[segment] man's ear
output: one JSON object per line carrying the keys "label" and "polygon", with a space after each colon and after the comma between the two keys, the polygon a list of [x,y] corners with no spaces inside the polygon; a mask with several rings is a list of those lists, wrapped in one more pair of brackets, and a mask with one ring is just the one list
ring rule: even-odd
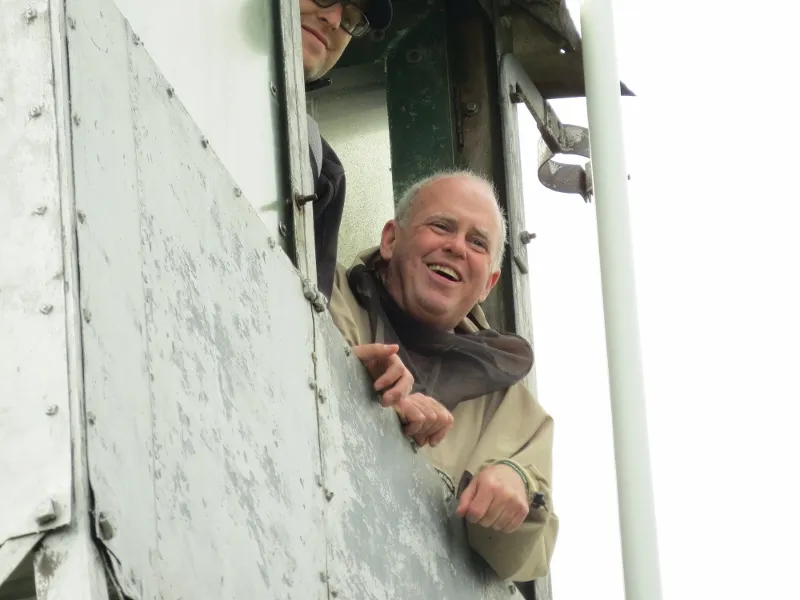
{"label": "man's ear", "polygon": [[484,302],[488,296],[491,291],[498,281],[500,276],[500,270],[492,273],[489,278],[485,289],[480,298],[479,302]]}
{"label": "man's ear", "polygon": [[380,253],[382,258],[386,261],[390,260],[393,256],[393,252],[396,239],[398,225],[395,220],[389,220],[384,226],[381,235]]}

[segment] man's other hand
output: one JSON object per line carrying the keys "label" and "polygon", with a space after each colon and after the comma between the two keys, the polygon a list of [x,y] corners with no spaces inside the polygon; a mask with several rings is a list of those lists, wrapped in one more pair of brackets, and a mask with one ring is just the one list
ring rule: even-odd
{"label": "man's other hand", "polygon": [[414,439],[419,446],[424,446],[429,443],[431,447],[437,446],[444,438],[448,431],[452,428],[454,421],[453,415],[442,405],[432,398],[420,393],[415,393],[409,395],[394,406],[395,410],[404,426],[403,431],[405,435]]}
{"label": "man's other hand", "polygon": [[473,479],[461,495],[456,513],[460,517],[464,517],[472,523],[506,533],[511,533],[521,526],[529,512],[525,482],[513,468],[503,464],[486,466]]}
{"label": "man's other hand", "polygon": [[397,353],[400,347],[395,344],[384,344],[374,343],[354,346],[352,349],[354,353],[363,363],[374,382],[374,388],[381,396],[381,404],[386,407],[393,406],[405,398],[410,394],[414,381],[413,376],[403,363]]}

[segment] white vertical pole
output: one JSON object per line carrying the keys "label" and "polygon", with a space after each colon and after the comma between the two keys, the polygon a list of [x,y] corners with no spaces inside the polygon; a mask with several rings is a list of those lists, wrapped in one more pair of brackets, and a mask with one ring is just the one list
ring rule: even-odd
{"label": "white vertical pole", "polygon": [[581,23],[594,190],[596,205],[609,371],[626,600],[661,600],[661,587],[642,370],[626,172],[619,84],[612,5],[612,0],[582,0]]}

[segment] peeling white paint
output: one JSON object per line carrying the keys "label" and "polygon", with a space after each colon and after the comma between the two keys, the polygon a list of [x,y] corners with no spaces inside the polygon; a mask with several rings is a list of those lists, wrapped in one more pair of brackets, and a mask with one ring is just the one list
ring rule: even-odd
{"label": "peeling white paint", "polygon": [[[0,55],[4,64],[0,71],[0,483],[0,545],[9,538],[59,526],[69,522],[71,513],[71,469],[63,272],[56,123],[48,5],[46,1],[7,0],[0,11]],[[53,505],[51,514],[38,514],[38,506]]]}

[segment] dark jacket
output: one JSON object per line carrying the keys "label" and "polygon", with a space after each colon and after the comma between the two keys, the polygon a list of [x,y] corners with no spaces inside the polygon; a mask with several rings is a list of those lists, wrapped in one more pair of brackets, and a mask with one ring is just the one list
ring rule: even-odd
{"label": "dark jacket", "polygon": [[317,273],[317,284],[320,291],[330,300],[337,262],[338,237],[344,206],[346,187],[345,172],[340,160],[328,143],[322,138],[323,158],[320,175],[315,186],[315,192],[318,198],[313,202]]}

